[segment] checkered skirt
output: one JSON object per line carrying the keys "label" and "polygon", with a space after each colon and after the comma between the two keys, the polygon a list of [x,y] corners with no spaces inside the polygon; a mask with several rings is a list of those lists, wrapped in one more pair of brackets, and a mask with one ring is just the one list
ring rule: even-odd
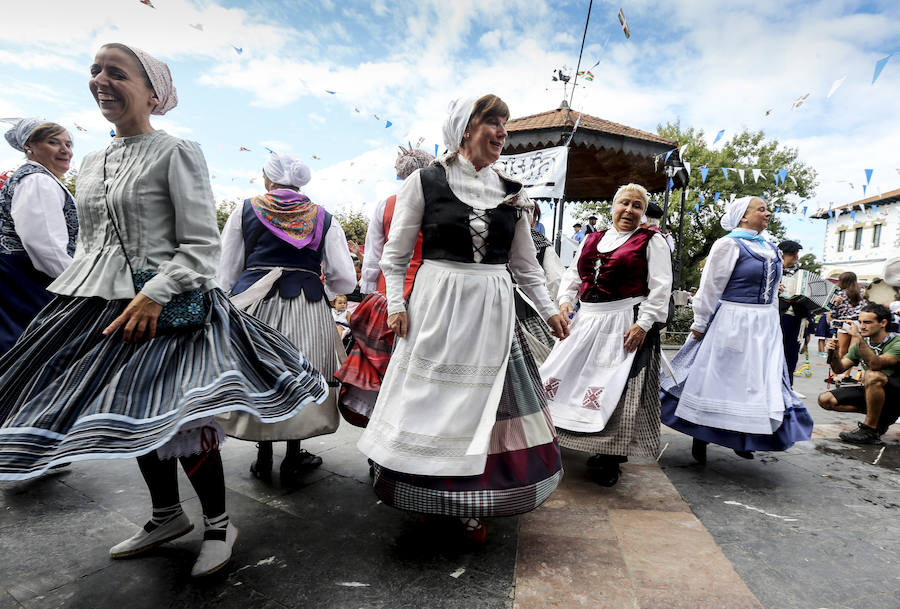
{"label": "checkered skirt", "polygon": [[[393,471],[375,464],[374,490],[382,502],[397,508],[422,513],[466,517],[510,516],[533,510],[546,500],[562,479],[563,472],[559,447],[555,436],[538,370],[521,327],[516,323],[505,380],[493,430],[484,473],[477,476],[446,477],[414,475]],[[532,446],[522,423],[524,417],[539,412],[543,414],[543,420],[553,441]]]}

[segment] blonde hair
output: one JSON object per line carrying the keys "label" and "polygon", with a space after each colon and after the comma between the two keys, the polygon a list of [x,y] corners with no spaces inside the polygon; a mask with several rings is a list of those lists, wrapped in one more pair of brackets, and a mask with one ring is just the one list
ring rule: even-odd
{"label": "blonde hair", "polygon": [[619,187],[613,198],[613,203],[616,203],[625,193],[630,191],[637,192],[643,200],[644,204],[644,209],[646,209],[649,203],[649,193],[646,188],[641,185],[634,183],[630,183]]}
{"label": "blonde hair", "polygon": [[342,294],[340,294],[335,296],[334,300],[336,303],[339,299],[343,299],[346,303],[348,301],[347,296]]}

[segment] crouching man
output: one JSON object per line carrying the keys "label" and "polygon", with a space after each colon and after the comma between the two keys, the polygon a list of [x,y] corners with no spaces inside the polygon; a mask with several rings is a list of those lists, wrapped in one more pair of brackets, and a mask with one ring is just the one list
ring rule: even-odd
{"label": "crouching man", "polygon": [[856,444],[881,444],[880,438],[897,419],[900,414],[900,335],[888,331],[892,318],[888,308],[879,304],[870,304],[860,310],[858,326],[854,323],[850,324],[851,347],[843,358],[836,358],[837,340],[833,338],[828,341],[826,348],[832,370],[839,374],[855,365],[860,365],[864,371],[863,385],[837,388],[821,394],[818,398],[818,403],[823,409],[844,412],[856,412],[865,414],[865,419],[856,430],[838,434],[842,440]]}

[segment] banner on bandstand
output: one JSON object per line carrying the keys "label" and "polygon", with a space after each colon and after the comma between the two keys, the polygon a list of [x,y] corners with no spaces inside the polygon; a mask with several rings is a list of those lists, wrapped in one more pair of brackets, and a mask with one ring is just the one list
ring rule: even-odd
{"label": "banner on bandstand", "polygon": [[529,197],[534,198],[560,199],[563,195],[565,190],[565,180],[567,168],[568,150],[567,146],[557,146],[520,154],[500,156],[494,167],[505,175],[522,183]]}

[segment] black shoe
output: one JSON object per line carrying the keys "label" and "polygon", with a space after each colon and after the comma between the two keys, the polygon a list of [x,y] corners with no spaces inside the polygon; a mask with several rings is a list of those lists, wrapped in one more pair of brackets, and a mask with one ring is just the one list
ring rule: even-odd
{"label": "black shoe", "polygon": [[611,462],[607,462],[604,466],[592,468],[589,472],[591,477],[597,484],[606,487],[612,487],[618,482],[621,471],[618,463]]}
{"label": "black shoe", "polygon": [[374,463],[372,459],[367,459],[369,470],[368,469],[370,478],[374,478],[375,474]]}
{"label": "black shoe", "polygon": [[746,451],[736,450],[735,448],[734,452],[737,456],[742,457],[742,458],[751,460],[754,459],[754,455],[752,451]]}
{"label": "black shoe", "polygon": [[280,469],[282,484],[287,485],[294,484],[301,478],[310,471],[320,466],[323,462],[322,458],[301,448],[298,453],[290,457],[285,457],[281,464]]}
{"label": "black shoe", "polygon": [[706,464],[707,460],[707,447],[709,443],[695,438],[693,439],[691,453],[694,459],[700,464]]}
{"label": "black shoe", "polygon": [[271,443],[261,443],[257,445],[258,450],[257,459],[251,464],[250,471],[253,476],[269,484],[272,482],[272,469],[273,463],[271,449]]}
{"label": "black shoe", "polygon": [[855,444],[860,444],[879,445],[883,443],[877,430],[862,423],[858,423],[858,429],[848,432],[841,432],[839,436],[841,440]]}

